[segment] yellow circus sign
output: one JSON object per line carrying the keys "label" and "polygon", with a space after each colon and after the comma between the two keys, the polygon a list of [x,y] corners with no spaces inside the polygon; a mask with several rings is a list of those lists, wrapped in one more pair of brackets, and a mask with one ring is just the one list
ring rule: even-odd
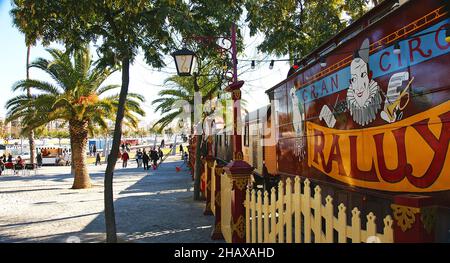
{"label": "yellow circus sign", "polygon": [[387,191],[400,192],[430,192],[450,190],[450,100],[431,109],[397,122],[375,127],[350,130],[340,130],[324,127],[311,122],[307,122],[308,165],[317,169],[331,177],[339,181],[355,186]]}

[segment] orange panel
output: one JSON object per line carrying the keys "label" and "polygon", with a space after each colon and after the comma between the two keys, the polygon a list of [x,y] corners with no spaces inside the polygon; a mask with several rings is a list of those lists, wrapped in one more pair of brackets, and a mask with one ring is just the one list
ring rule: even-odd
{"label": "orange panel", "polygon": [[268,171],[271,174],[277,174],[277,163],[276,146],[266,146],[265,149],[265,155],[264,157]]}

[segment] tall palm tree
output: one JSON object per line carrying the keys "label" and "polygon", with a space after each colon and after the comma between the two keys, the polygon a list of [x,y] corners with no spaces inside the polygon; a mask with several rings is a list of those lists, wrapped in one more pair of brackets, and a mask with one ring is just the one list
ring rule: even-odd
{"label": "tall palm tree", "polygon": [[[47,49],[53,60],[41,58],[32,63],[30,67],[38,68],[46,73],[54,80],[55,84],[43,81],[30,79],[19,81],[12,86],[14,91],[20,90],[25,91],[29,88],[36,90],[37,94],[30,97],[25,94],[19,95],[9,100],[6,105],[8,110],[7,117],[8,121],[19,119],[26,130],[30,130],[55,120],[63,120],[68,123],[71,142],[72,156],[72,166],[75,175],[73,189],[87,188],[91,186],[90,178],[86,166],[86,151],[88,135],[93,135],[96,128],[107,129],[107,120],[114,120],[118,105],[119,94],[108,95],[107,93],[121,86],[118,85],[101,85],[117,69],[105,67],[92,60],[88,47],[84,47],[69,53],[56,49]],[[130,93],[125,106],[125,124],[136,127],[138,123],[137,115],[144,116],[144,112],[139,105],[145,100],[141,95]]]}
{"label": "tall palm tree", "polygon": [[[25,42],[27,51],[26,52],[26,79],[30,79],[30,74],[29,70],[30,60],[31,47],[35,45],[37,40],[39,37],[39,33],[37,30],[33,31],[28,31],[24,29],[24,24],[30,23],[30,17],[25,15],[22,16],[17,14],[16,10],[12,10],[11,13],[13,20],[13,25],[17,27],[17,29],[25,35]],[[36,154],[35,143],[34,136],[35,138],[35,131],[32,129],[27,132],[30,150],[30,163],[34,163]],[[33,3],[29,3],[17,0],[14,0],[13,3],[17,6],[24,5],[24,9],[28,12],[32,12],[33,7],[29,5]],[[31,97],[31,91],[29,87],[27,90],[27,96]]]}

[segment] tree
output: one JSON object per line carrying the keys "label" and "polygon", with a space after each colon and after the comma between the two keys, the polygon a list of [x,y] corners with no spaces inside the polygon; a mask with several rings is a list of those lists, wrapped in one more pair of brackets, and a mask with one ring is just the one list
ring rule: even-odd
{"label": "tree", "polygon": [[[186,10],[183,0],[106,0],[102,1],[80,0],[54,1],[45,1],[23,0],[22,2],[32,3],[30,21],[36,21],[36,25],[24,25],[24,27],[34,29],[38,32],[42,32],[42,39],[44,44],[54,41],[63,41],[70,49],[91,42],[96,42],[100,39],[97,50],[102,59],[103,63],[112,65],[120,63],[122,67],[122,82],[115,125],[112,148],[112,152],[109,156],[105,176],[105,215],[107,238],[107,242],[117,242],[113,201],[113,187],[112,183],[114,169],[120,145],[125,108],[125,104],[128,92],[129,80],[129,68],[140,48],[143,52],[147,63],[154,67],[160,68],[164,65],[162,55],[170,51],[172,40],[170,34],[172,29],[169,24],[182,24],[184,20],[183,15]],[[17,5],[18,14],[22,15],[28,12]]]}
{"label": "tree", "polygon": [[[70,133],[68,131],[64,130],[55,130],[48,133],[51,138],[57,138],[59,141],[59,146],[61,146],[61,140],[64,138],[70,138]],[[93,131],[94,135],[96,131]]]}
{"label": "tree", "polygon": [[43,125],[34,129],[35,133],[35,138],[38,138],[39,139],[48,137],[49,132],[46,126],[47,125]]}
{"label": "tree", "polygon": [[343,6],[343,9],[351,18],[350,22],[354,21],[359,18],[365,13],[368,11],[370,1],[375,6],[382,1],[372,0],[373,1],[367,0],[346,0]]}
{"label": "tree", "polygon": [[[194,104],[194,98],[195,92],[200,92],[202,98],[202,102],[204,102],[208,99],[217,95],[224,82],[220,75],[211,77],[204,75],[199,77],[194,76],[188,77],[172,76],[166,79],[164,83],[165,88],[158,93],[159,98],[152,101],[152,105],[156,105],[155,113],[159,111],[162,117],[153,124],[153,127],[158,128],[159,133],[163,131],[169,124],[182,117],[183,110],[179,104],[177,108],[173,107],[177,101],[184,101],[192,105]],[[194,133],[194,112],[191,110],[190,125],[190,129],[191,133]]]}
{"label": "tree", "polygon": [[[35,45],[38,38],[39,33],[37,30],[29,29],[28,27],[24,27],[23,25],[30,22],[26,14],[22,15],[16,16],[13,9],[13,12],[10,13],[13,17],[13,23],[25,36],[25,43],[27,47],[26,64],[26,79],[28,80],[30,77],[29,71],[30,65],[30,58],[31,46]],[[36,153],[34,137],[35,137],[35,132],[33,129],[28,131],[28,136],[30,151],[30,163],[33,163],[35,159]],[[25,12],[31,12],[31,3],[25,3],[19,0],[14,0],[15,5],[22,6]],[[27,96],[31,99],[31,89],[27,87]]]}
{"label": "tree", "polygon": [[[22,4],[14,6],[14,16],[22,16],[33,22],[21,25],[24,30],[38,32],[44,46],[55,41],[61,41],[70,49],[91,42],[97,42],[97,51],[104,63],[112,65],[120,63],[122,67],[122,83],[115,125],[112,148],[112,153],[117,153],[120,147],[122,123],[129,82],[129,67],[139,50],[143,51],[145,59],[149,65],[159,68],[164,66],[162,55],[168,53],[173,47],[174,32],[178,30],[183,36],[195,32],[195,34],[228,32],[230,25],[229,21],[238,21],[235,17],[239,17],[242,11],[243,1],[199,0],[186,1],[182,0],[106,0],[100,1],[82,0],[48,1],[20,0]],[[114,168],[117,158],[117,154],[110,154],[105,175],[105,215],[107,238],[107,242],[117,242],[114,213],[112,180]],[[220,24],[219,29],[227,28],[225,30],[207,31],[207,24]],[[193,22],[200,21],[199,17],[203,18],[199,33]],[[23,7],[25,2],[30,10]]]}
{"label": "tree", "polygon": [[[201,74],[207,74],[211,73],[212,69],[220,69],[213,74],[217,76],[224,77],[216,82],[221,84],[216,86],[207,93],[202,92],[202,103],[210,98],[227,80],[229,76],[219,71],[225,68],[230,68],[231,60],[231,55],[217,47],[216,37],[221,36],[230,37],[231,33],[231,26],[239,21],[244,7],[245,0],[226,1],[220,0],[192,0],[188,2],[189,10],[188,14],[178,28],[179,33],[185,38],[185,44],[194,50],[199,60],[199,75],[195,75],[182,81],[185,85],[190,86],[189,92],[200,92],[202,88],[202,79]],[[195,152],[194,183],[194,200],[200,200],[200,178],[201,174],[200,149],[203,134],[200,130],[193,131],[193,127],[199,124],[191,121],[191,133],[194,134],[197,145]],[[173,112],[166,115],[160,120],[161,124],[170,123],[172,119],[176,118],[177,113]],[[238,29],[238,51],[243,50],[242,37]],[[193,106],[193,95],[189,101]],[[193,111],[191,114],[191,120],[193,120]],[[197,39],[195,36],[201,36]]]}
{"label": "tree", "polygon": [[[56,120],[63,120],[69,122],[69,129],[72,153],[72,165],[75,175],[72,189],[89,188],[91,184],[85,161],[88,136],[98,126],[107,129],[106,121],[113,118],[118,106],[118,95],[111,95],[107,96],[104,94],[119,87],[115,85],[102,86],[102,84],[116,69],[103,66],[91,60],[90,50],[86,47],[71,53],[55,49],[47,49],[53,60],[39,58],[29,66],[42,70],[54,79],[56,84],[31,79],[19,81],[12,86],[14,91],[20,90],[25,91],[30,87],[40,93],[30,97],[26,94],[17,96],[9,100],[6,105],[7,109],[7,121],[20,119],[24,130],[28,131]],[[135,114],[145,115],[138,102],[143,102],[143,97],[136,94],[130,94],[125,111],[125,116],[129,124],[136,126],[138,122]]]}
{"label": "tree", "polygon": [[249,24],[250,34],[255,35],[260,32],[264,35],[264,39],[258,47],[260,51],[277,55],[288,55],[292,63],[294,58],[298,58],[309,53],[341,30],[347,25],[343,17],[343,11],[347,11],[353,19],[357,18],[367,10],[367,0],[332,0],[328,1],[316,0],[275,0],[253,1],[248,0],[245,6],[248,11],[246,20]]}
{"label": "tree", "polygon": [[142,137],[148,136],[149,132],[147,129],[141,127],[141,128],[134,129],[133,131],[133,135],[142,139],[144,138]]}

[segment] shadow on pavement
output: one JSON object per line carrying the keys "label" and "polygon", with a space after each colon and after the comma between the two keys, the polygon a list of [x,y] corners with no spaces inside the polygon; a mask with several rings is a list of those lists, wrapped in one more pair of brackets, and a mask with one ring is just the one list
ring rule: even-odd
{"label": "shadow on pavement", "polygon": [[[114,203],[118,236],[127,242],[147,242],[152,243],[156,242],[183,243],[207,243],[214,242],[210,238],[214,216],[203,216],[203,210],[206,203],[193,201],[193,183],[190,175],[184,168],[181,172],[176,172],[176,166],[183,166],[183,161],[168,161],[159,166],[157,170],[149,170],[147,174],[134,184],[119,193],[118,198]],[[105,227],[104,212],[102,212],[80,232],[68,233],[43,237],[38,237],[44,242],[66,242],[67,238],[71,236],[79,237],[82,242],[105,242]],[[130,168],[122,169],[115,169],[115,176],[138,172],[142,174],[143,168]],[[92,173],[91,177],[95,178],[105,175],[102,173]]]}

